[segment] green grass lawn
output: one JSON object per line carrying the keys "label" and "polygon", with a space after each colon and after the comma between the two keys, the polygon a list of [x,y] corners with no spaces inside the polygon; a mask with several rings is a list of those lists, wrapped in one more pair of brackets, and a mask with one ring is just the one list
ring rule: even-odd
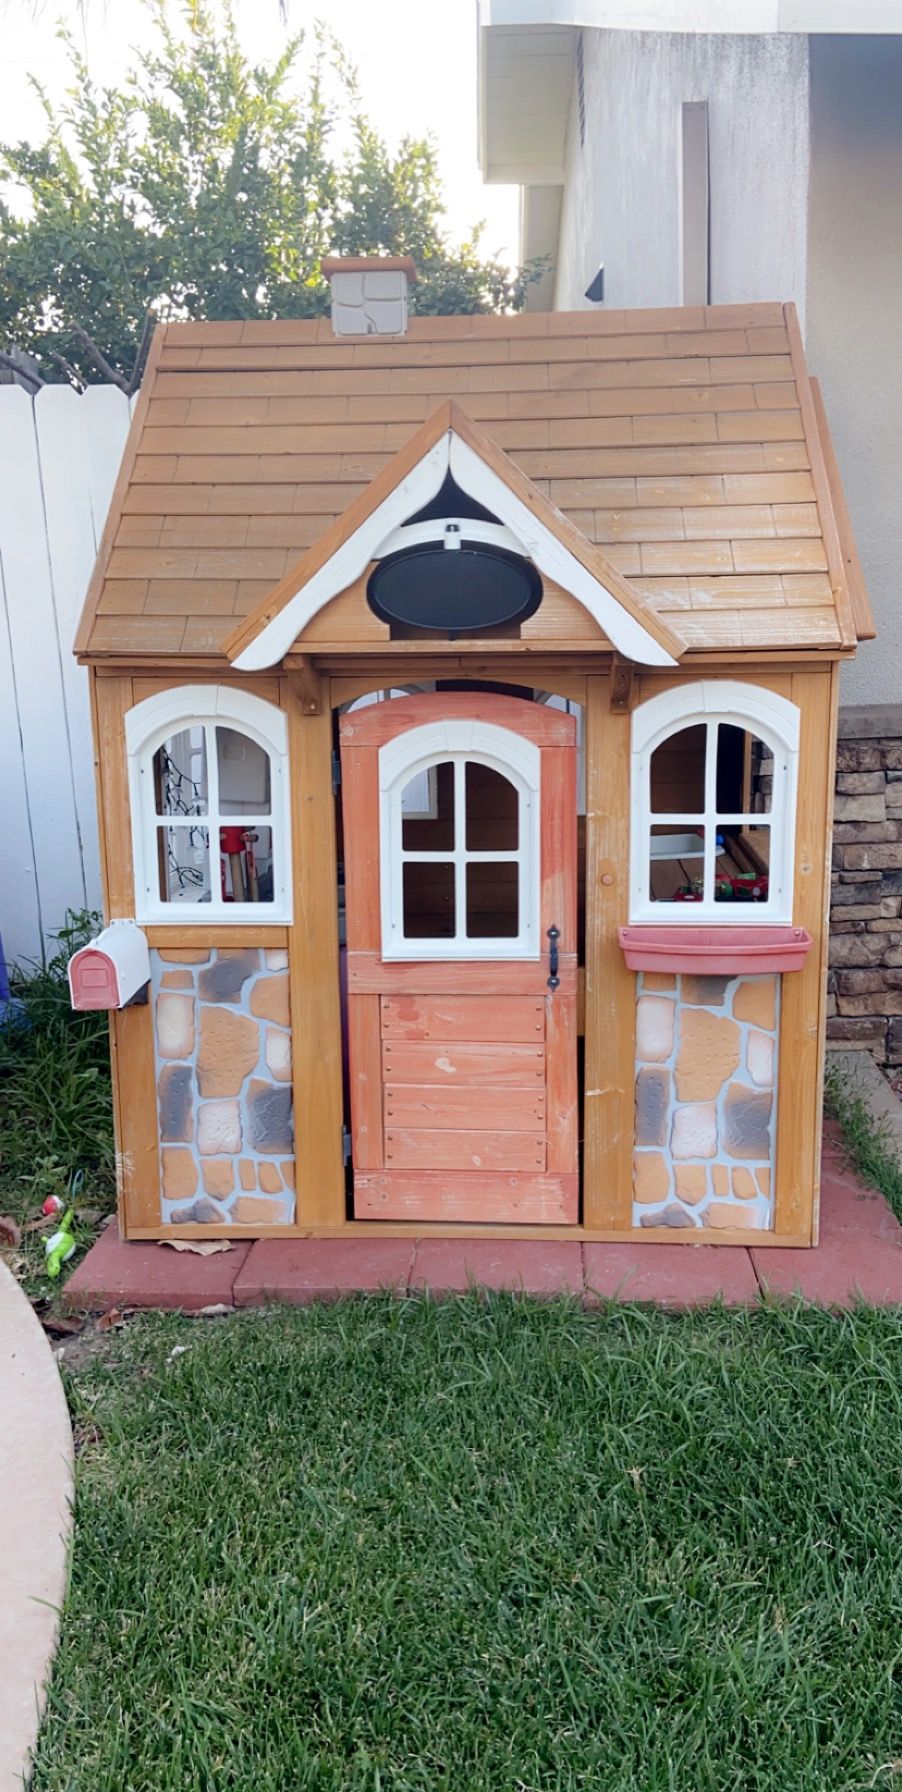
{"label": "green grass lawn", "polygon": [[596,1310],[498,1296],[484,1301],[365,1300],[196,1321],[149,1316],[72,1351],[69,1387],[80,1447],[73,1579],[33,1783],[42,1792],[558,1792],[575,1787],[610,1792],[876,1792],[902,1782],[902,1486],[902,1314],[864,1310],[843,1316],[786,1308],[673,1316],[631,1307]]}

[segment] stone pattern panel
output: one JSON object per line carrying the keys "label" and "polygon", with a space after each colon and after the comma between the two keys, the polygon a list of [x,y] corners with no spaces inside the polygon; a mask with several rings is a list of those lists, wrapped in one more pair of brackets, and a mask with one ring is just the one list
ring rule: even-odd
{"label": "stone pattern panel", "polygon": [[293,1222],[295,1208],[289,995],[287,951],[255,948],[201,948],[151,949],[151,977],[162,1176],[161,1215],[163,1222],[263,1226]]}
{"label": "stone pattern panel", "polygon": [[773,976],[735,978],[643,973],[637,977],[637,1039],[633,1225],[647,1227],[766,1230],[772,1225],[777,1054],[779,1015],[779,979]]}
{"label": "stone pattern panel", "polygon": [[902,706],[863,711],[852,709],[840,712],[834,820],[827,1038],[838,1043],[869,1046],[879,1061],[895,1066],[902,1063]]}

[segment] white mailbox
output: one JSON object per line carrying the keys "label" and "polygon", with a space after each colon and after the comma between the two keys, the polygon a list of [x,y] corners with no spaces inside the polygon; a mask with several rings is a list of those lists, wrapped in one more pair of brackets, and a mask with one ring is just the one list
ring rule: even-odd
{"label": "white mailbox", "polygon": [[150,979],[149,951],[145,934],[133,920],[114,920],[93,940],[74,954],[68,964],[68,974],[72,1009],[79,1011],[120,1009],[136,998],[140,999]]}

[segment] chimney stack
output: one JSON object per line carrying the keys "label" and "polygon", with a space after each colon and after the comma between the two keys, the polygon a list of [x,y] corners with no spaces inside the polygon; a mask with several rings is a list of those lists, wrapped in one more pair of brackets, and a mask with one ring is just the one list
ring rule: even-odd
{"label": "chimney stack", "polygon": [[408,286],[418,278],[415,264],[409,256],[330,257],[322,259],[322,272],[330,280],[332,326],[338,337],[374,335],[397,336],[406,333]]}

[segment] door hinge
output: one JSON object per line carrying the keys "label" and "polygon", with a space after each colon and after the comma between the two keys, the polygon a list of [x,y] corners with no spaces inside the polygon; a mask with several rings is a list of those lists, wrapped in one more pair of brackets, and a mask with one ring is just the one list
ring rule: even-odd
{"label": "door hinge", "polygon": [[342,781],[341,764],[340,755],[338,751],[333,750],[332,755],[332,786],[333,794],[337,794],[341,788]]}
{"label": "door hinge", "polygon": [[342,1126],[342,1148],[343,1162],[346,1166],[351,1160],[352,1150],[351,1134],[349,1128]]}

